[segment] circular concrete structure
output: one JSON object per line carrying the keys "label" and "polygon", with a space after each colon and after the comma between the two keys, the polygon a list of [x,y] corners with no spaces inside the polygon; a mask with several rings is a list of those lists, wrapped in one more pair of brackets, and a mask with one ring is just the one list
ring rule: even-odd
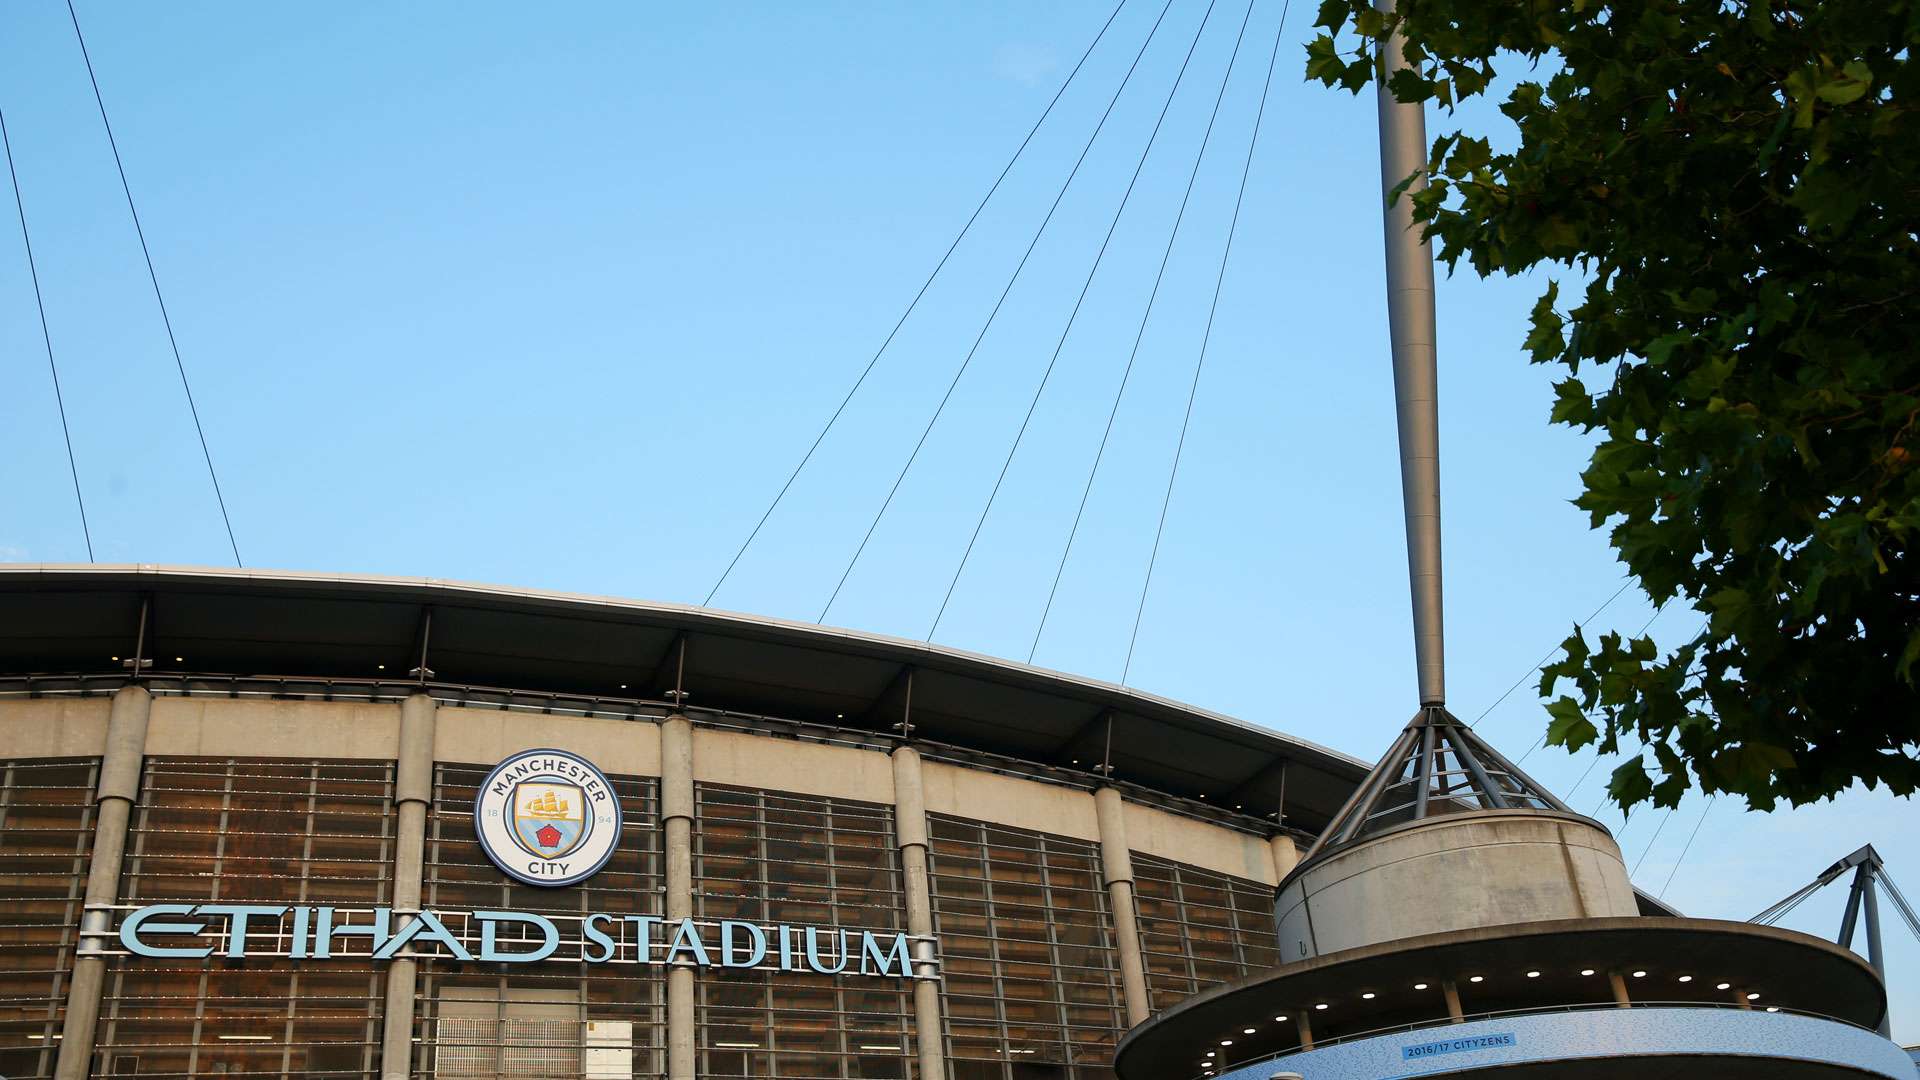
{"label": "circular concrete structure", "polygon": [[1561,919],[1633,916],[1640,911],[1616,842],[1600,824],[1582,816],[1547,810],[1514,809],[1425,818],[1370,835],[1301,864],[1282,883],[1277,906],[1279,942],[1285,963],[1392,941],[1459,930]]}

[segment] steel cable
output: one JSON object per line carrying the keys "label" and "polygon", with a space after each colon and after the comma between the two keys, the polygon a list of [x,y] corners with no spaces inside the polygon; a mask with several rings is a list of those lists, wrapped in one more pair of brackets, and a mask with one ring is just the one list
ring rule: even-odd
{"label": "steel cable", "polygon": [[[1559,651],[1560,647],[1556,646],[1526,671],[1467,726],[1473,728],[1496,708]],[[1586,625],[1596,618],[1634,583],[1630,577],[1580,625]]]}
{"label": "steel cable", "polygon": [[[1027,410],[971,535],[927,636],[930,641],[943,617],[1004,481],[1071,332],[1130,200],[1174,100],[1199,41],[1196,37],[1163,106],[1096,255]],[[1249,0],[1219,91],[1182,200],[1154,286],[1153,293],[1148,299],[1146,311],[1149,317],[1169,257],[1208,143],[1210,139],[1227,84],[1241,48],[1254,4]],[[1126,370],[1131,371],[1133,360],[1130,356]],[[1144,318],[1140,329],[1143,336],[1146,323]],[[1138,353],[1138,339],[1135,340],[1134,355]],[[1209,4],[1208,16],[1213,10]]]}
{"label": "steel cable", "polygon": [[1662,899],[1688,854],[1717,796],[1711,794],[1703,807],[1701,814],[1662,886],[1655,898]]}
{"label": "steel cable", "polygon": [[1252,162],[1260,134],[1281,38],[1291,0],[1283,6],[1246,155],[1199,350],[1159,516],[1152,546],[1137,605],[1120,682],[1124,686],[1129,672],[1167,518],[1195,402],[1239,219],[1242,209]]}
{"label": "steel cable", "polygon": [[874,354],[838,405],[702,602],[702,607],[710,603],[827,436],[958,247],[1051,113],[1127,2],[1120,0],[1094,38],[1014,152]]}
{"label": "steel cable", "polygon": [[72,0],[66,0],[70,15],[123,188],[172,352],[209,473],[236,565],[244,567],[217,474],[167,309],[130,187]]}
{"label": "steel cable", "polygon": [[46,352],[76,500],[78,506],[89,563],[95,562],[90,532],[77,466],[46,314],[24,208],[24,203],[5,123],[4,112],[0,110],[0,140],[3,144],[19,217],[25,252],[30,272]]}
{"label": "steel cable", "polygon": [[[1082,520],[1127,388],[1176,242],[1215,126],[1225,92],[1240,51],[1238,38],[1218,94],[1177,214],[1130,352],[1119,383],[1062,552],[1027,658],[1029,665],[1033,662]],[[1241,36],[1245,33],[1246,22],[1243,18]],[[1253,6],[1251,2],[1247,11],[1249,18]]]}
{"label": "steel cable", "polygon": [[816,621],[824,621],[915,461],[1015,285],[1100,133],[1171,8],[1173,0],[1167,0],[1160,13],[1064,182],[977,335],[875,515]]}

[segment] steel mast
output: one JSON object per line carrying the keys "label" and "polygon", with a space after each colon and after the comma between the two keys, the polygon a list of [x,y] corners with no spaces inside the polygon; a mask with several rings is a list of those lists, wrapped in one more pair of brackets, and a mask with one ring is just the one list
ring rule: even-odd
{"label": "steel mast", "polygon": [[[1392,74],[1408,67],[1402,51],[1404,38],[1397,32],[1381,44],[1376,79],[1382,184],[1384,199],[1386,284],[1418,683],[1422,710],[1445,706],[1444,650],[1437,382],[1435,279],[1433,253],[1412,216],[1412,195],[1428,187],[1424,173],[1427,151],[1423,104],[1397,102],[1388,87]],[[1380,11],[1391,15],[1394,0],[1379,0]],[[1392,192],[1411,176],[1415,179],[1395,198]]]}

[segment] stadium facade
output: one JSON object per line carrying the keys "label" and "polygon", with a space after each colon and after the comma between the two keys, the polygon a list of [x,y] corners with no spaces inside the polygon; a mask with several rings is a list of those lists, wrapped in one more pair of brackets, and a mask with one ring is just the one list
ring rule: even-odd
{"label": "stadium facade", "polygon": [[1367,773],[1365,764],[1307,743],[1123,688],[922,644],[701,609],[418,580],[138,567],[0,567],[0,999],[0,1073],[9,1076],[782,1076],[1028,1080],[1109,1076],[1124,1031],[1210,987],[1257,975],[1275,965],[1274,889]]}

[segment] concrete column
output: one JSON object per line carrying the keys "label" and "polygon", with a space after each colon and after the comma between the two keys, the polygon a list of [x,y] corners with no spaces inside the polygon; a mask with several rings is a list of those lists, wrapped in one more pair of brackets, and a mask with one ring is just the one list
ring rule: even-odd
{"label": "concrete column", "polygon": [[1452,978],[1442,979],[1442,991],[1450,1020],[1456,1024],[1464,1021],[1464,1011],[1456,983]]}
{"label": "concrete column", "polygon": [[1298,864],[1300,851],[1293,838],[1285,834],[1275,834],[1270,840],[1276,878],[1276,884],[1284,880]]}
{"label": "concrete column", "polygon": [[[661,802],[666,862],[665,918],[671,922],[693,917],[691,834],[694,813],[692,724],[686,717],[675,714],[661,722]],[[694,970],[689,966],[672,966],[667,972],[667,1080],[694,1080],[696,1050]]]}
{"label": "concrete column", "polygon": [[1310,1050],[1314,1049],[1314,1042],[1309,1015],[1304,1009],[1296,1014],[1296,1025],[1301,1050]]}
{"label": "concrete column", "polygon": [[67,1004],[55,1074],[56,1080],[83,1080],[89,1073],[107,959],[102,938],[109,933],[119,885],[131,811],[139,787],[152,700],[144,686],[127,686],[117,691],[112,699],[105,745],[96,792],[95,829],[74,968],[68,985]]}
{"label": "concrete column", "polygon": [[1609,982],[1616,1005],[1623,1008],[1630,1007],[1631,1001],[1624,977],[1618,971],[1609,971],[1608,976]]}
{"label": "concrete column", "polygon": [[[418,691],[402,702],[394,800],[397,817],[392,905],[396,916],[395,932],[411,924],[421,907],[427,813],[431,799],[437,706],[428,694]],[[383,1024],[381,1066],[383,1080],[405,1080],[411,1075],[415,1005],[417,999],[418,965],[410,946],[389,963]]]}
{"label": "concrete column", "polygon": [[944,1058],[944,1028],[938,966],[934,951],[928,856],[929,848],[921,759],[916,750],[903,745],[892,752],[895,827],[903,871],[908,933],[914,937],[915,977],[913,988],[915,1015],[915,1038],[920,1080],[944,1080],[947,1074]]}
{"label": "concrete column", "polygon": [[1103,786],[1094,792],[1101,848],[1102,868],[1114,919],[1122,985],[1129,1026],[1141,1024],[1151,1017],[1134,894],[1134,877],[1125,827],[1123,799],[1118,790]]}

